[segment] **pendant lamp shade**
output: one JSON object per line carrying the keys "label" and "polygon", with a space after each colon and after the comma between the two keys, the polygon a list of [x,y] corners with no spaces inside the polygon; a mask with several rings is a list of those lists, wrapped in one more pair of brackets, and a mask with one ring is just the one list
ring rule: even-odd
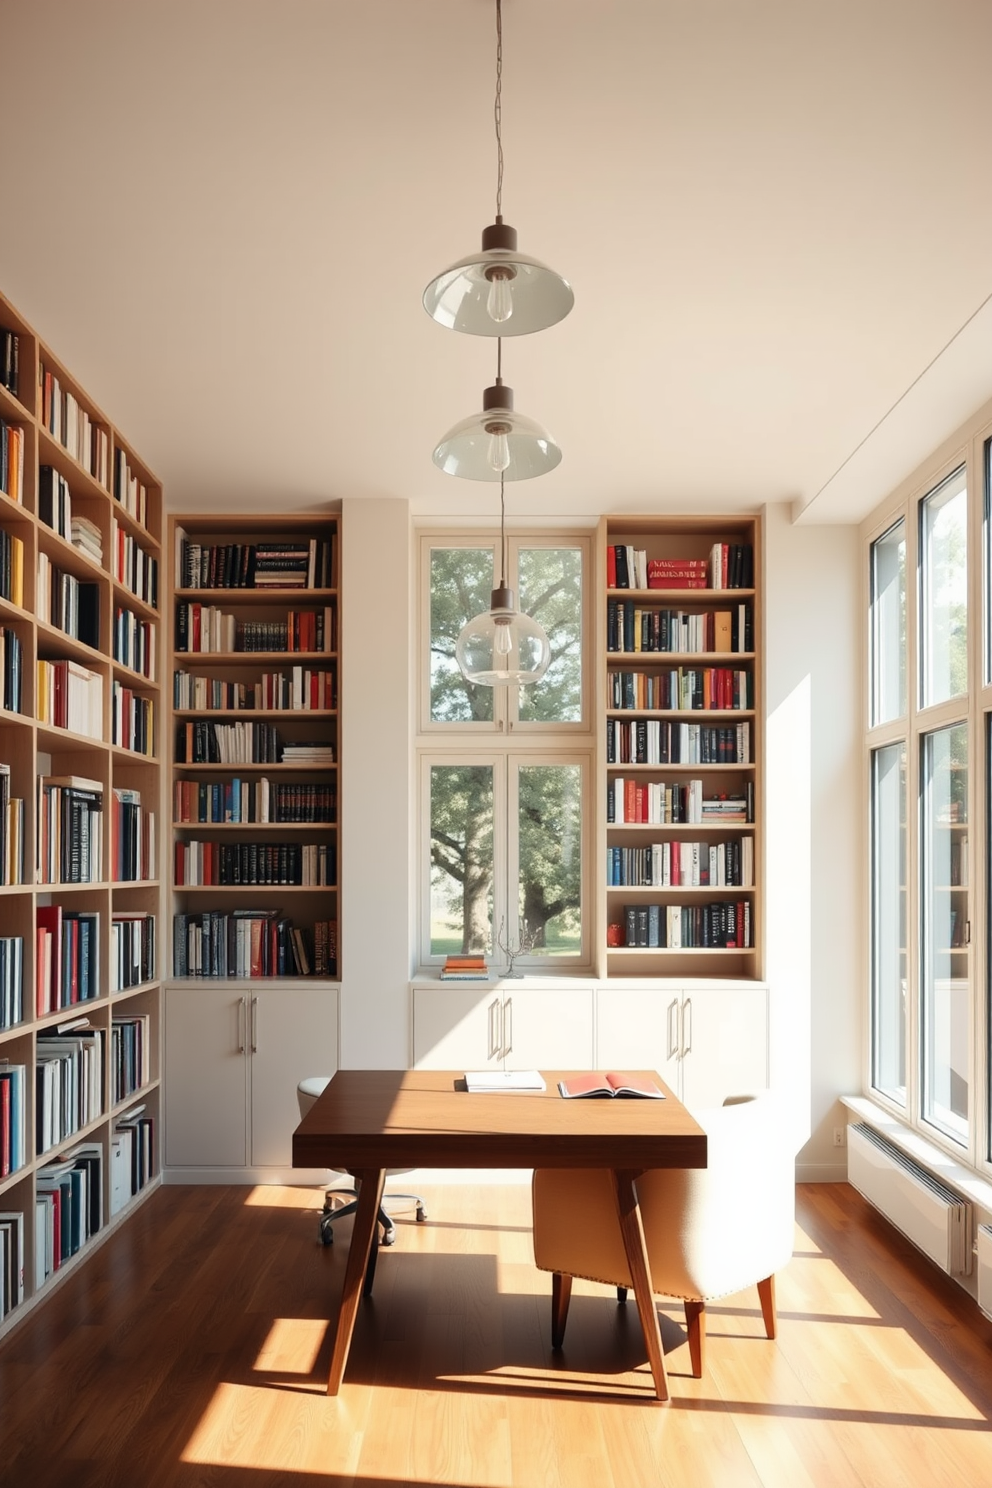
{"label": "pendant lamp shade", "polygon": [[514,411],[512,390],[497,377],[496,385],[486,389],[483,396],[483,411],[460,421],[440,440],[433,453],[434,462],[443,472],[463,478],[488,481],[529,479],[547,473],[560,463],[561,452],[552,435],[534,420]]}
{"label": "pendant lamp shade", "polygon": [[530,334],[555,324],[569,314],[575,299],[568,281],[537,259],[517,251],[517,233],[497,215],[496,223],[484,229],[481,251],[464,257],[431,281],[424,293],[423,304],[433,319],[446,328],[473,335],[506,337]]}
{"label": "pendant lamp shade", "polygon": [[502,583],[492,591],[490,611],[475,617],[463,627],[456,641],[455,657],[463,674],[468,681],[485,686],[524,685],[535,683],[545,674],[550,661],[550,645],[544,629],[526,614],[516,610],[514,591]]}

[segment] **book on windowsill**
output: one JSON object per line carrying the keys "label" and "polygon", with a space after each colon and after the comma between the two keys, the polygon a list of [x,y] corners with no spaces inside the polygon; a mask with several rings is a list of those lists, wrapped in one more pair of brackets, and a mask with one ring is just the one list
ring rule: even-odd
{"label": "book on windowsill", "polygon": [[664,1099],[664,1093],[656,1084],[624,1074],[613,1072],[601,1073],[591,1072],[587,1074],[579,1074],[558,1082],[560,1094],[565,1098],[604,1097],[620,1097]]}
{"label": "book on windowsill", "polygon": [[518,1070],[514,1071],[485,1070],[465,1073],[466,1089],[471,1093],[488,1093],[522,1091],[542,1091],[546,1089],[545,1081],[537,1070]]}
{"label": "book on windowsill", "polygon": [[490,971],[484,956],[467,954],[453,955],[447,956],[439,976],[444,980],[470,980],[487,981],[490,977]]}

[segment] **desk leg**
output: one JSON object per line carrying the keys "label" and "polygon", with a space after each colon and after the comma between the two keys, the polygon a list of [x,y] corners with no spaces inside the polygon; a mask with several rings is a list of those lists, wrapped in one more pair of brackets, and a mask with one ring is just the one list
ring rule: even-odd
{"label": "desk leg", "polygon": [[638,1310],[658,1399],[667,1402],[669,1395],[661,1336],[642,1222],[634,1185],[638,1172],[634,1170],[613,1170],[612,1175],[620,1225]]}
{"label": "desk leg", "polygon": [[354,1221],[335,1336],[327,1390],[328,1395],[336,1395],[339,1391],[347,1361],[360,1297],[367,1268],[385,1180],[385,1170],[370,1170],[355,1171],[359,1186],[358,1205]]}

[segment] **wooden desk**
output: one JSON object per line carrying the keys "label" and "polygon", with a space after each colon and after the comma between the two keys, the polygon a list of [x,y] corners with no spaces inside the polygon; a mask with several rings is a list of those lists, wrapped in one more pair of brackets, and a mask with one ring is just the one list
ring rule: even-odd
{"label": "wooden desk", "polygon": [[565,1100],[558,1095],[557,1080],[570,1071],[544,1071],[545,1092],[468,1094],[461,1071],[338,1071],[293,1135],[293,1166],[351,1171],[360,1181],[360,1196],[347,1263],[328,1383],[328,1395],[338,1393],[345,1369],[387,1168],[416,1167],[489,1168],[610,1168],[613,1174],[618,1213],[658,1399],[669,1398],[663,1352],[635,1186],[637,1176],[650,1167],[706,1167],[706,1135],[656,1073],[646,1072],[666,1089],[665,1101],[621,1099]]}

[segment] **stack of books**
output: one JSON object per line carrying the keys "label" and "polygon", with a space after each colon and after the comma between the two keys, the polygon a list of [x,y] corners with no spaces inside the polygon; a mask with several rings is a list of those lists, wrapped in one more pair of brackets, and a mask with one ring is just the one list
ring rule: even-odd
{"label": "stack of books", "polygon": [[441,979],[448,980],[487,981],[491,975],[484,956],[467,954],[448,955],[440,974]]}

